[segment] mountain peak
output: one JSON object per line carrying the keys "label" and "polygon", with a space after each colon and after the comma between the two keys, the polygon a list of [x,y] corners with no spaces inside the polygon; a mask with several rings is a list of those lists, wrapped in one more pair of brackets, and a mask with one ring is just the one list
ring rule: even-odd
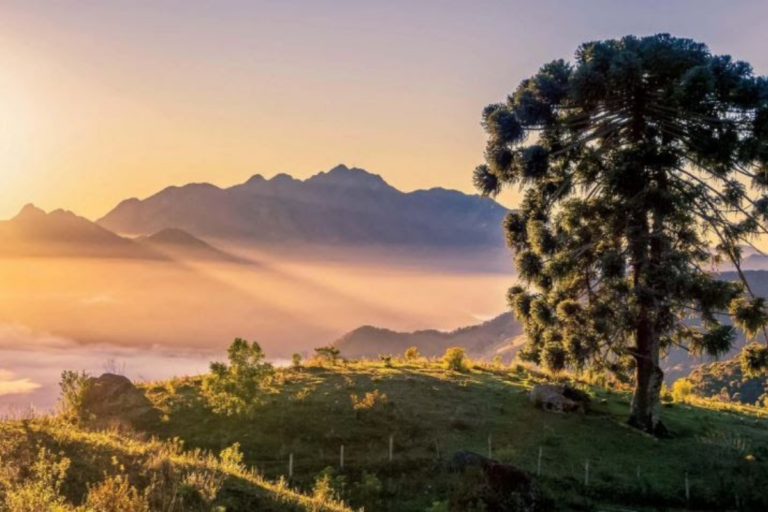
{"label": "mountain peak", "polygon": [[313,176],[307,180],[308,182],[323,183],[337,185],[372,188],[374,189],[389,186],[381,176],[369,172],[363,169],[354,167],[350,168],[343,164],[339,164],[326,172],[321,172]]}
{"label": "mountain peak", "polygon": [[259,184],[263,183],[267,181],[261,174],[256,174],[252,176],[243,184],[248,185],[252,185]]}
{"label": "mountain peak", "polygon": [[34,204],[30,203],[26,204],[14,218],[14,220],[39,219],[47,215],[45,211],[37,207]]}

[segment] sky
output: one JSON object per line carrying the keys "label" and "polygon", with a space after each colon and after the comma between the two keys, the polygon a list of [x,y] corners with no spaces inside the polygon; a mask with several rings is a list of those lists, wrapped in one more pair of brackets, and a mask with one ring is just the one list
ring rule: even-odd
{"label": "sky", "polygon": [[[259,172],[268,177],[284,171],[302,179],[340,163],[366,168],[404,191],[439,186],[472,192],[471,170],[483,160],[484,135],[478,121],[484,105],[504,100],[520,81],[554,58],[571,58],[579,43],[596,39],[665,32],[706,42],[715,53],[727,53],[751,63],[758,74],[768,74],[768,1],[651,0],[421,1],[194,1],[88,1],[76,2],[7,0],[0,3],[0,218],[10,217],[29,201],[45,209],[66,208],[95,220],[127,197],[145,197],[168,186],[200,181],[232,186]],[[514,207],[515,196],[505,195],[501,202]]]}

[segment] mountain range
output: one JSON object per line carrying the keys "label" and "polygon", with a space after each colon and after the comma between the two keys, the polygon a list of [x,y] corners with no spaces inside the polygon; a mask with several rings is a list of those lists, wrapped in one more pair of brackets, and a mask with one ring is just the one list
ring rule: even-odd
{"label": "mountain range", "polygon": [[[402,355],[406,348],[416,346],[421,354],[428,357],[438,357],[443,355],[446,348],[453,346],[464,347],[471,358],[489,361],[498,356],[507,361],[515,355],[525,342],[522,326],[510,313],[504,313],[491,320],[477,325],[462,328],[449,332],[434,330],[424,330],[407,333],[371,326],[362,326],[346,334],[333,343],[340,350],[342,355],[354,358],[374,358],[380,355]],[[695,358],[682,348],[672,348],[662,363],[667,380],[671,382],[677,378],[687,376],[695,365],[715,360],[714,358],[702,357]],[[743,272],[751,289],[756,296],[768,298],[768,271],[763,270],[755,271],[749,270]],[[732,350],[720,358],[726,360],[737,355],[746,342],[745,337],[740,332]],[[738,280],[737,272],[720,272],[720,279],[728,281]],[[727,317],[720,320],[727,323]]]}
{"label": "mountain range", "polygon": [[237,261],[235,258],[186,232],[178,229],[167,229],[154,234],[133,239],[120,236],[109,230],[87,219],[65,210],[56,210],[48,213],[29,203],[12,219],[0,222],[0,257],[56,257],[161,260],[175,259]]}
{"label": "mountain range", "polygon": [[167,188],[143,200],[134,198],[123,201],[97,223],[114,232],[135,235],[146,235],[170,228],[181,229],[195,236],[211,239],[233,239],[255,244],[270,245],[310,244],[321,245],[443,247],[504,247],[501,223],[508,210],[490,199],[439,188],[404,193],[391,186],[379,176],[360,169],[338,165],[329,171],[319,173],[305,180],[296,179],[286,174],[279,174],[270,179],[255,175],[244,183],[227,188],[221,188],[206,183]]}
{"label": "mountain range", "polygon": [[505,313],[481,324],[462,328],[449,332],[434,330],[423,330],[412,332],[399,332],[372,326],[363,326],[348,333],[334,343],[343,356],[355,358],[374,358],[380,355],[402,355],[406,349],[413,346],[417,347],[421,355],[428,357],[441,357],[447,348],[457,346],[464,347],[471,358],[490,360],[496,356],[500,356],[505,360],[510,360],[525,341],[522,335],[522,325],[514,319],[510,313]]}

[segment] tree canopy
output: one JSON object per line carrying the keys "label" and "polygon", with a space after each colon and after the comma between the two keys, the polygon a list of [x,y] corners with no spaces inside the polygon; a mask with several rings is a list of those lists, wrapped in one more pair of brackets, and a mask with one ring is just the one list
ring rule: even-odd
{"label": "tree canopy", "polygon": [[[488,135],[485,164],[476,168],[473,181],[482,193],[495,197],[504,187],[519,186],[522,196],[520,208],[509,214],[505,222],[508,246],[515,252],[515,263],[522,284],[510,289],[508,299],[515,316],[523,321],[528,342],[522,356],[553,370],[595,368],[621,373],[634,371],[636,388],[629,422],[648,431],[660,431],[658,407],[662,376],[658,359],[675,344],[697,354],[721,355],[731,349],[736,336],[734,326],[721,320],[725,314],[753,340],[763,334],[768,317],[763,297],[752,297],[740,268],[742,250],[766,232],[768,212],[768,79],[755,75],[750,65],[723,55],[713,55],[705,44],[661,34],[585,43],[577,49],[574,63],[558,60],[545,64],[534,76],[523,81],[504,103],[490,105],[483,110],[482,124]],[[743,361],[751,372],[768,368],[768,348],[756,343],[749,346]],[[722,261],[735,265],[743,282],[721,282],[714,271]]]}

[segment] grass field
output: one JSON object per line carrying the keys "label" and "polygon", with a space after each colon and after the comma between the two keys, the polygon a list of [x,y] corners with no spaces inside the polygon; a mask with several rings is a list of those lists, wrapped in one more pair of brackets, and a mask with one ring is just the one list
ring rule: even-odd
{"label": "grass field", "polygon": [[[664,420],[674,435],[661,441],[624,426],[629,400],[628,393],[585,386],[593,396],[591,413],[562,415],[536,410],[528,400],[528,389],[543,376],[525,369],[479,365],[466,374],[446,370],[437,362],[394,363],[356,362],[278,370],[263,403],[246,416],[226,416],[211,412],[201,392],[202,377],[181,378],[141,385],[149,398],[163,413],[163,419],[143,433],[105,432],[73,427],[54,417],[0,422],[0,494],[14,489],[13,482],[35,481],[30,469],[43,447],[52,461],[66,458],[71,464],[60,486],[69,508],[40,510],[69,510],[85,502],[89,490],[108,477],[123,474],[138,488],[157,491],[157,476],[170,467],[181,481],[193,472],[217,476],[221,488],[211,504],[224,508],[179,508],[166,510],[364,510],[447,511],[460,493],[472,492],[461,478],[448,472],[445,463],[456,451],[469,450],[513,464],[534,474],[540,470],[539,482],[559,510],[766,510],[763,490],[768,482],[768,418],[763,410],[697,400],[696,405],[674,404],[664,406]],[[237,443],[244,459],[215,455]],[[344,448],[344,468],[340,468],[342,444]],[[289,480],[291,456],[294,474]]]}
{"label": "grass field", "polygon": [[[383,489],[373,502],[363,503],[352,488],[341,497],[367,509],[425,510],[432,502],[447,499],[451,491],[437,461],[463,449],[477,452],[495,458],[536,473],[541,452],[540,473],[548,488],[561,503],[570,502],[573,507],[608,501],[633,505],[686,506],[685,482],[688,478],[690,506],[717,509],[749,499],[756,481],[765,479],[768,459],[768,420],[762,410],[700,402],[699,406],[676,404],[664,407],[664,419],[674,437],[657,441],[624,425],[630,394],[593,388],[593,410],[589,414],[559,415],[537,410],[528,402],[528,389],[538,379],[526,370],[480,366],[465,374],[447,371],[436,362],[406,363],[351,362],[338,366],[282,370],[270,399],[247,419],[209,414],[199,393],[199,379],[193,378],[146,386],[148,395],[167,415],[155,433],[163,437],[183,437],[190,446],[216,450],[239,441],[248,462],[272,478],[287,474],[290,453],[294,459],[294,486],[308,492],[317,473],[327,467],[339,468],[341,445],[344,449],[344,472],[351,488],[365,473],[379,476]],[[353,395],[359,403],[369,393],[379,393],[370,406],[353,407]],[[388,461],[390,435],[393,441],[393,461]],[[587,461],[589,465],[588,486],[585,482]]]}

